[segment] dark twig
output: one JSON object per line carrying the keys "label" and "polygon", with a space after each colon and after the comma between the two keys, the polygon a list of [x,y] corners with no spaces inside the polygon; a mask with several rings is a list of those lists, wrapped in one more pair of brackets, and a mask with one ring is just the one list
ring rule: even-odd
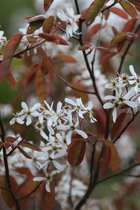
{"label": "dark twig", "polygon": [[[118,70],[118,74],[120,74],[122,69],[123,64],[127,54],[134,41],[134,39],[132,39],[128,44],[121,58],[120,64]],[[140,23],[135,30],[134,33],[135,35],[137,33],[140,27]]]}
{"label": "dark twig", "polygon": [[102,13],[107,10],[114,6],[118,3],[118,0],[115,0],[112,4],[107,7],[103,8],[101,11]]}
{"label": "dark twig", "polygon": [[139,113],[139,112],[138,110],[129,122],[128,122],[118,135],[113,141],[114,144],[121,136],[126,130],[130,124],[134,121],[136,117]]}
{"label": "dark twig", "polygon": [[60,76],[57,76],[58,79],[68,86],[72,89],[76,91],[81,92],[86,94],[90,94],[94,95],[96,93],[91,91],[86,91],[75,87],[73,86],[68,82]]}
{"label": "dark twig", "polygon": [[127,172],[135,167],[139,166],[140,164],[140,163],[134,163],[134,164],[118,172],[114,173],[110,175],[100,179],[96,182],[96,186],[99,184],[104,182],[113,178],[121,175]]}
{"label": "dark twig", "polygon": [[92,192],[96,185],[97,180],[99,175],[99,171],[101,158],[102,157],[103,145],[102,148],[101,148],[97,163],[96,164],[96,168],[94,170],[94,176],[92,178],[92,183],[90,183],[86,192],[85,195],[84,195],[76,206],[74,210],[80,210],[82,206],[86,203],[87,200],[90,196]]}
{"label": "dark twig", "polygon": [[[8,190],[10,193],[13,200],[15,204],[16,209],[19,210],[20,210],[20,207],[17,199],[13,190],[10,178],[10,176],[8,162],[6,149],[7,148],[3,147],[3,157],[5,169],[6,178],[7,182],[7,186]],[[1,117],[0,118],[0,122],[1,138],[4,145],[5,143],[5,133]]]}
{"label": "dark twig", "polygon": [[38,189],[42,182],[39,182],[37,186],[31,191],[25,195],[19,198],[18,199],[18,200],[22,200],[30,196],[31,195]]}
{"label": "dark twig", "polygon": [[26,52],[36,48],[37,47],[41,45],[47,41],[45,40],[40,41],[42,42],[38,42],[38,43],[26,48],[26,49],[23,50],[15,54],[14,57],[18,57]]}

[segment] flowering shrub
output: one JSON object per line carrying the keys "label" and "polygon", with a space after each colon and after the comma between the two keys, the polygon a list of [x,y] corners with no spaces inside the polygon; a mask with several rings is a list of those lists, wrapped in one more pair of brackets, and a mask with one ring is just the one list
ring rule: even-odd
{"label": "flowering shrub", "polygon": [[[65,210],[94,209],[139,209],[138,205],[132,199],[126,200],[126,196],[135,196],[136,191],[140,189],[139,179],[139,168],[140,162],[139,143],[137,139],[139,132],[138,118],[140,105],[140,78],[138,70],[135,71],[134,65],[129,63],[129,70],[123,66],[130,48],[139,38],[139,12],[140,8],[139,1],[123,0],[90,0],[86,1],[36,0],[36,4],[39,14],[31,17],[27,17],[25,26],[20,28],[10,39],[6,38],[3,31],[0,31],[0,85],[7,84],[15,93],[6,106],[0,103],[0,191],[1,209],[29,210],[34,209],[50,210],[59,209]],[[106,183],[107,180],[111,180],[111,193],[103,197],[95,193],[99,184]],[[111,196],[114,191],[116,196]],[[112,181],[115,176],[116,180]]]}

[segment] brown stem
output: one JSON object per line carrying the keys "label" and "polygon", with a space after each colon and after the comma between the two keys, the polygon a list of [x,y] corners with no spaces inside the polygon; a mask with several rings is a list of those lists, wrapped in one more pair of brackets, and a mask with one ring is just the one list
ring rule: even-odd
{"label": "brown stem", "polygon": [[[118,70],[118,74],[120,74],[122,69],[123,64],[127,54],[134,41],[134,38],[133,40],[129,42],[124,52],[124,53],[121,58],[120,64]],[[140,23],[135,30],[134,33],[135,35],[137,33],[140,27]]]}
{"label": "brown stem", "polygon": [[118,135],[112,142],[115,143],[121,136],[126,130],[130,124],[134,121],[136,117],[139,113],[139,111],[138,111],[134,114],[136,115],[133,115],[132,119],[128,122]]}
{"label": "brown stem", "polygon": [[[10,193],[13,200],[15,204],[16,209],[19,210],[20,210],[20,207],[17,199],[13,190],[10,178],[9,168],[6,149],[7,148],[3,147],[3,158],[4,162],[5,170],[6,177],[8,190]],[[5,133],[1,117],[0,120],[0,124],[1,134],[1,138],[4,145],[5,143]]]}
{"label": "brown stem", "polygon": [[102,146],[99,156],[98,161],[97,161],[95,170],[94,175],[92,178],[92,183],[90,183],[86,192],[85,195],[84,195],[76,206],[74,210],[80,210],[82,206],[86,203],[87,200],[90,196],[92,192],[96,185],[97,180],[99,175],[99,171],[101,158],[102,156],[103,146]]}
{"label": "brown stem", "polygon": [[18,199],[18,200],[22,200],[30,196],[31,195],[38,189],[42,182],[39,182],[37,186],[31,191],[25,195],[19,198]]}
{"label": "brown stem", "polygon": [[139,166],[140,164],[140,163],[134,163],[134,164],[118,172],[114,173],[110,175],[100,179],[96,182],[96,186],[99,184],[111,179],[117,176],[123,175],[122,174],[127,172],[135,167]]}
{"label": "brown stem", "polygon": [[68,82],[60,76],[57,76],[57,78],[68,86],[72,89],[76,91],[81,92],[87,94],[92,94],[92,95],[96,93],[91,91],[86,91],[75,87],[73,86]]}
{"label": "brown stem", "polygon": [[118,3],[118,0],[115,0],[110,6],[106,7],[101,10],[102,13],[107,10],[114,6]]}

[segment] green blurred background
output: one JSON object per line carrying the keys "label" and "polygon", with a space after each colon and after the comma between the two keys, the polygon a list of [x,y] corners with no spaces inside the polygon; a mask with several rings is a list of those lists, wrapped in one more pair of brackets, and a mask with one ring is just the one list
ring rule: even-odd
{"label": "green blurred background", "polygon": [[12,33],[18,30],[18,26],[20,27],[23,26],[19,24],[22,24],[24,22],[24,18],[27,16],[30,16],[36,13],[37,13],[36,8],[35,10],[34,0],[10,0],[12,1],[7,0],[3,0],[1,3],[0,8],[0,26],[1,26],[0,30],[4,30],[5,31],[5,35],[9,37],[10,35],[11,37]]}

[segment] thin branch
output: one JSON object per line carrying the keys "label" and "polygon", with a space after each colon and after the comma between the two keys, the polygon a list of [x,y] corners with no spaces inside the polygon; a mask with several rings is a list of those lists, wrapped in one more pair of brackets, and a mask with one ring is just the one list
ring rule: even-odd
{"label": "thin branch", "polygon": [[95,93],[96,92],[81,90],[83,89],[79,89],[73,86],[67,81],[60,76],[57,76],[58,79],[68,86],[72,89],[76,91],[81,92],[86,94],[90,94],[94,95]]}
{"label": "thin branch", "polygon": [[121,136],[126,130],[130,124],[134,121],[136,117],[139,113],[139,112],[138,110],[129,122],[128,122],[118,135],[112,142],[115,143]]}
{"label": "thin branch", "polygon": [[36,44],[26,48],[26,49],[23,50],[15,54],[14,57],[19,57],[20,55],[25,53],[26,52],[36,48],[37,47],[41,45],[46,42],[46,40],[42,40],[42,41]]}
{"label": "thin branch", "polygon": [[[3,158],[4,162],[5,170],[6,177],[8,190],[10,193],[13,200],[15,204],[16,209],[19,210],[20,210],[20,207],[17,199],[13,191],[12,185],[11,183],[9,169],[7,155],[6,149],[7,148],[3,147]],[[1,117],[0,118],[0,122],[1,138],[4,145],[5,143],[5,133]]]}
{"label": "thin branch", "polygon": [[92,151],[90,165],[90,180],[89,184],[91,185],[93,182],[93,164],[95,156],[95,151],[96,143],[94,144],[92,144]]}
{"label": "thin branch", "polygon": [[[134,41],[134,39],[130,41],[126,48],[124,53],[121,58],[120,64],[118,70],[118,74],[120,74],[122,69],[123,64],[127,54]],[[140,27],[140,23],[135,30],[134,33],[135,35],[137,33]]]}
{"label": "thin branch", "polygon": [[31,191],[25,195],[19,198],[18,199],[18,200],[22,200],[30,196],[31,195],[38,189],[42,182],[39,182],[37,186]]}
{"label": "thin branch", "polygon": [[90,184],[89,185],[87,190],[85,194],[81,199],[77,205],[76,206],[74,210],[80,210],[82,206],[86,203],[87,200],[90,196],[92,192],[96,185],[96,182],[98,178],[99,174],[100,163],[102,155],[103,147],[104,146],[102,146],[99,156],[96,166],[94,176],[92,179],[92,183]]}
{"label": "thin branch", "polygon": [[100,179],[96,182],[96,186],[101,183],[102,183],[113,178],[121,175],[127,172],[135,167],[139,166],[140,164],[140,163],[134,163],[134,164],[120,171],[105,177]]}
{"label": "thin branch", "polygon": [[112,4],[107,7],[103,8],[101,11],[102,13],[107,10],[114,6],[118,3],[118,0],[115,0]]}

